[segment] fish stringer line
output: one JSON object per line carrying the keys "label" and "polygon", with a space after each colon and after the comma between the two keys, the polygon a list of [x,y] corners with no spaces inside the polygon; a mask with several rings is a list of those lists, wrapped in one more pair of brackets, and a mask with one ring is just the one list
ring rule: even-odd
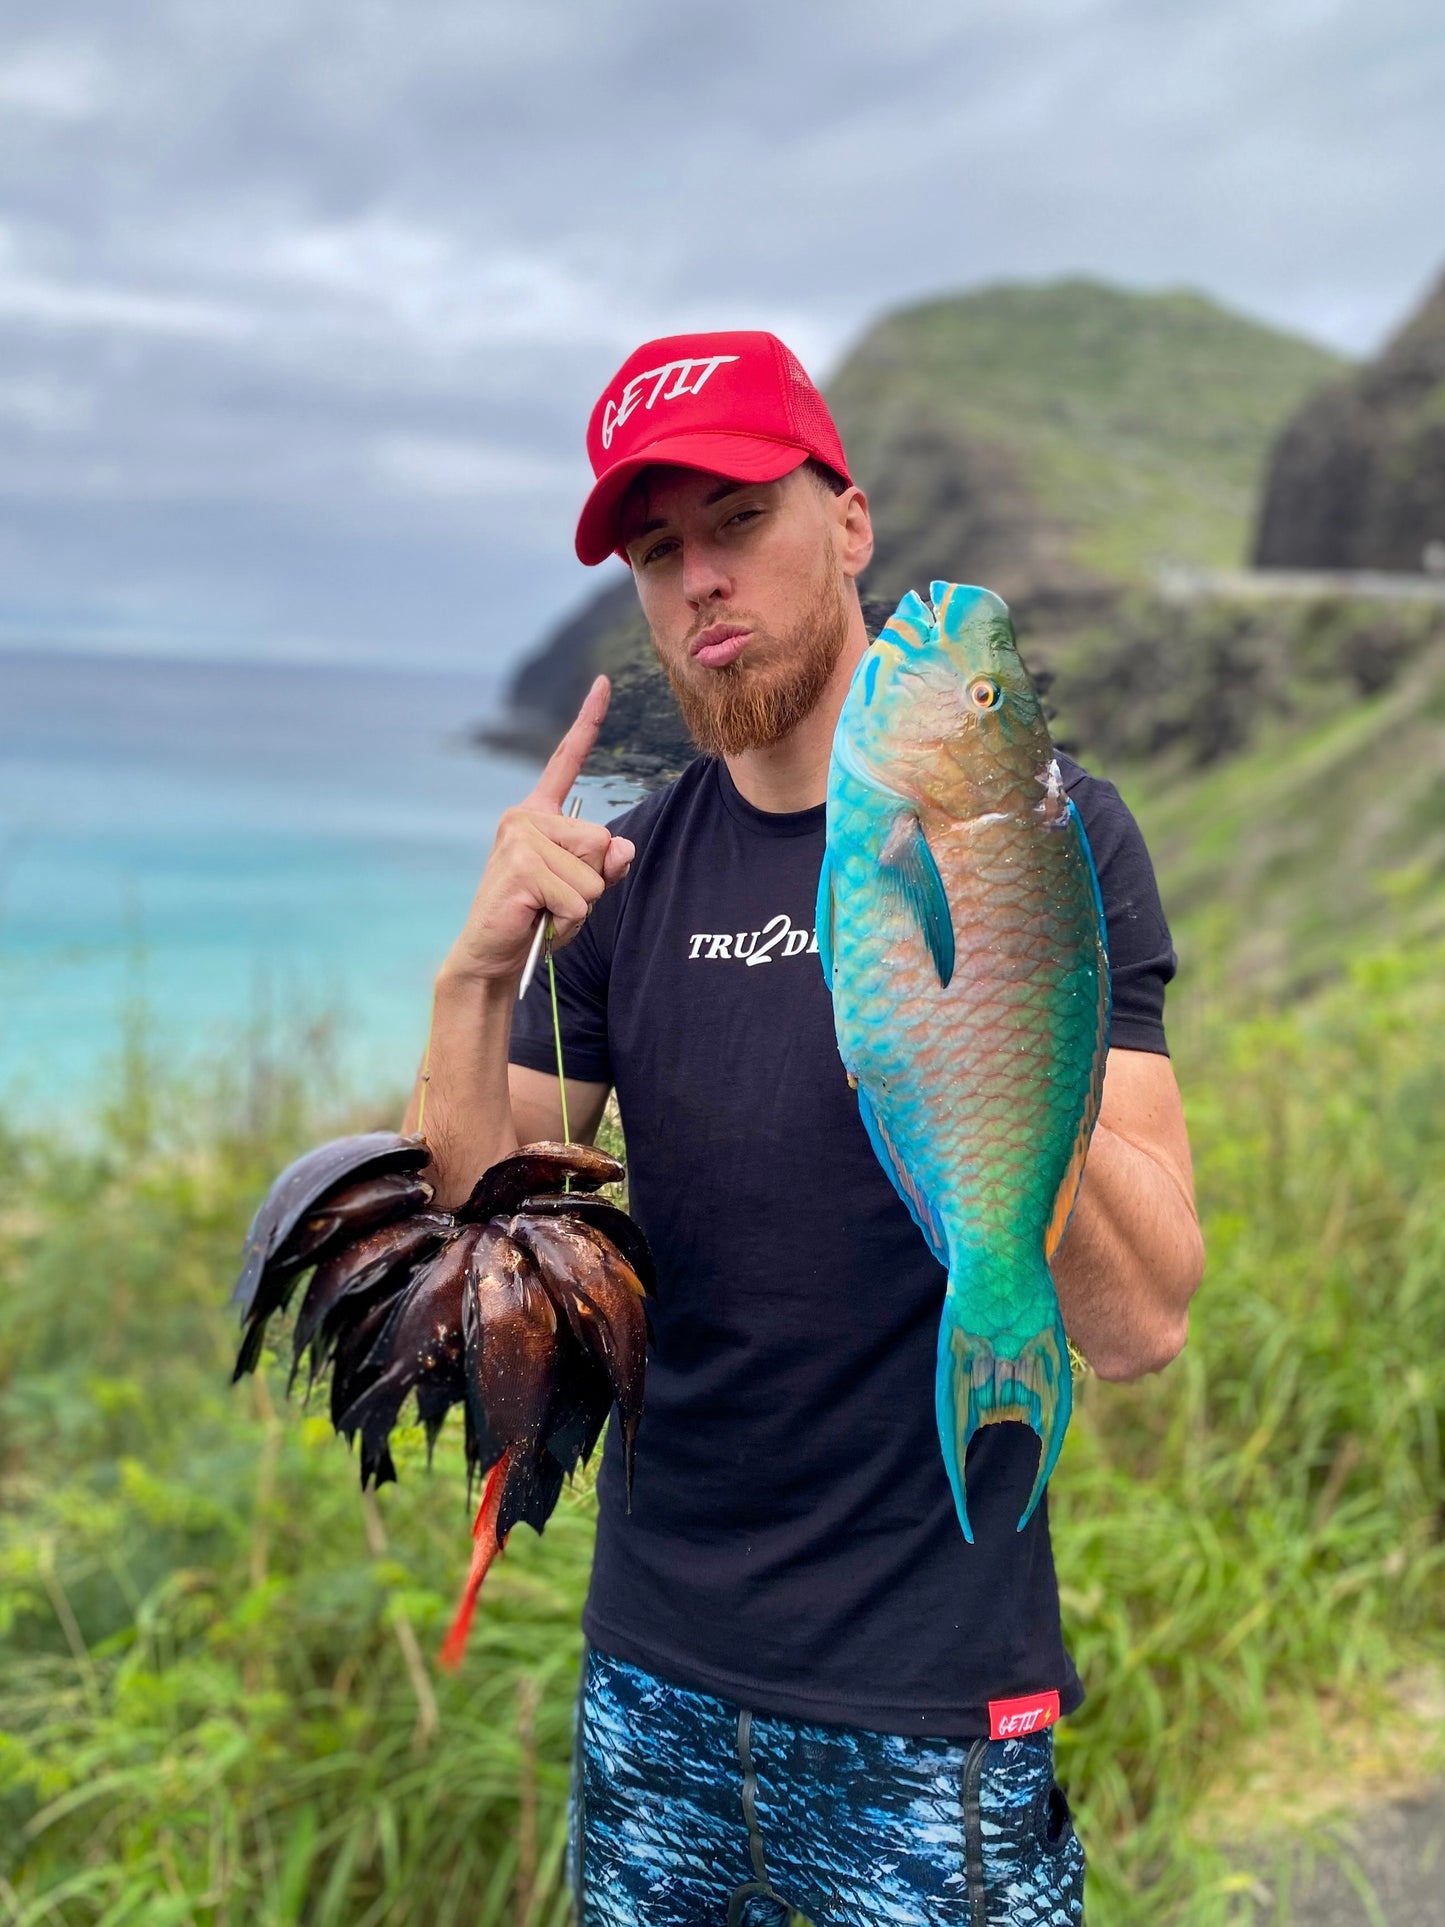
{"label": "fish stringer line", "polygon": [[416,1126],[416,1135],[424,1138],[424,1120],[429,1084],[433,1036],[435,1024],[435,998],[434,998],[428,1028],[426,1043],[419,1081],[420,1087],[417,1107]]}
{"label": "fish stringer line", "polygon": [[[547,965],[559,1091],[559,1097],[564,1143],[571,1143],[570,1125],[568,1115],[559,1010],[556,982],[553,946],[555,931],[554,921],[549,914],[543,922],[542,939]],[[582,800],[580,794],[572,799],[567,814],[574,819],[580,815]],[[564,1176],[563,1185],[564,1194],[571,1192],[572,1176],[570,1172]]]}

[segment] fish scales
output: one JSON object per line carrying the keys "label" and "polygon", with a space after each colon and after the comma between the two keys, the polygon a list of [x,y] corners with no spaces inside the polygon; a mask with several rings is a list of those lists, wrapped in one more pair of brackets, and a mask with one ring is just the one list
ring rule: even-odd
{"label": "fish scales", "polygon": [[984,590],[934,583],[934,609],[910,595],[861,664],[839,720],[829,778],[827,850],[819,902],[820,947],[831,983],[839,1046],[881,1161],[949,1274],[940,1334],[936,1398],[940,1435],[962,1525],[971,1538],[962,1473],[968,1440],[982,1424],[1020,1418],[1038,1430],[1044,1446],[1025,1524],[1058,1455],[1071,1404],[1067,1348],[1047,1259],[1067,1219],[1100,1099],[1108,1026],[1108,979],[1102,913],[1084,829],[1063,790],[1036,695],[1016,652],[1005,605]]}

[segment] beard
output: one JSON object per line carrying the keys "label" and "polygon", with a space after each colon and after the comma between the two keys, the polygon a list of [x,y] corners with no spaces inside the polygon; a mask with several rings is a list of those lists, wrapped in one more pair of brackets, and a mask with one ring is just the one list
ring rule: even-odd
{"label": "beard", "polygon": [[689,637],[718,622],[745,621],[754,632],[742,659],[723,668],[697,672],[686,653],[680,664],[671,661],[653,644],[686,726],[698,749],[707,756],[726,757],[774,745],[790,735],[817,706],[848,641],[849,625],[841,572],[833,568],[824,570],[813,600],[787,636],[774,636],[754,614],[739,610],[710,610]]}

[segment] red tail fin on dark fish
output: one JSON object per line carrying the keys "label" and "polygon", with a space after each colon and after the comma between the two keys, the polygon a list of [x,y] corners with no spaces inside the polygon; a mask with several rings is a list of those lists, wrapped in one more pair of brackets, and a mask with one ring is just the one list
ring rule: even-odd
{"label": "red tail fin on dark fish", "polygon": [[440,1664],[448,1670],[457,1670],[461,1665],[480,1590],[491,1564],[504,1548],[505,1541],[498,1541],[496,1529],[507,1472],[510,1468],[511,1454],[505,1451],[488,1476],[473,1529],[474,1548],[471,1565],[458,1608],[439,1654]]}

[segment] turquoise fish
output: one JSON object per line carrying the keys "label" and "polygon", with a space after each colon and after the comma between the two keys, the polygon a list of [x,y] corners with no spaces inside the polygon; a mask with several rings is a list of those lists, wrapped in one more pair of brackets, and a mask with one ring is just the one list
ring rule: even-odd
{"label": "turquoise fish", "polygon": [[910,591],[859,665],[841,710],[832,748],[817,929],[840,1049],[873,1149],[948,1277],[937,1350],[936,1417],[961,1527],[972,1542],[963,1477],[968,1443],[982,1425],[1013,1420],[1029,1424],[1042,1440],[1037,1478],[1018,1528],[1026,1525],[1055,1466],[1072,1409],[1069,1351],[1049,1264],[1068,1223],[1100,1104],[1110,1021],[1108,957],[1097,879],[1083,826],[1063,784],[1037,694],[1018,653],[1006,604],[984,588],[933,582],[931,606]]}

